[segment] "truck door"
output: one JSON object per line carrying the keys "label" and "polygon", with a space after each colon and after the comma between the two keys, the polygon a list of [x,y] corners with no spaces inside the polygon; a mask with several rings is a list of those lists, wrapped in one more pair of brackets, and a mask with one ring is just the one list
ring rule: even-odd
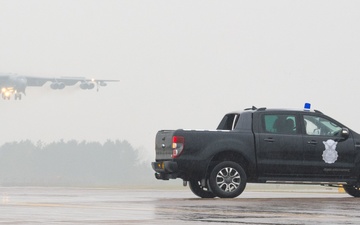
{"label": "truck door", "polygon": [[348,177],[352,175],[352,168],[354,168],[355,162],[355,148],[354,141],[351,134],[345,141],[339,135],[343,126],[330,118],[317,114],[302,114],[303,131],[304,159],[304,166],[307,176],[312,177],[319,177],[320,176],[325,178]]}
{"label": "truck door", "polygon": [[257,155],[259,176],[272,177],[276,177],[280,176],[285,177],[288,175],[292,176],[297,173],[301,173],[302,169],[303,149],[303,144],[301,130],[298,125],[299,119],[297,113],[266,113],[260,115],[260,125],[259,132],[257,135]]}

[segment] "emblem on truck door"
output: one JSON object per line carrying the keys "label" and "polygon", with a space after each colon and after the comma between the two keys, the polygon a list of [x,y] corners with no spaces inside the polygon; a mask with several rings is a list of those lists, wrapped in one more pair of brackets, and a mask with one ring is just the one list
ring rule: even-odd
{"label": "emblem on truck door", "polygon": [[322,155],[323,159],[326,163],[330,164],[334,163],[337,159],[338,158],[338,154],[336,150],[336,146],[338,142],[335,141],[330,139],[325,142],[324,140],[323,142],[325,146],[325,150],[324,150]]}

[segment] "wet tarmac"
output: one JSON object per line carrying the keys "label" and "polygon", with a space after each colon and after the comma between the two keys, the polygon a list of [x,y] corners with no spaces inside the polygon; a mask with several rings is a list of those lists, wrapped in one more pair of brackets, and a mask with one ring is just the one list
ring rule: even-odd
{"label": "wet tarmac", "polygon": [[[182,224],[303,224],[360,224],[360,199],[351,197],[334,189],[320,189],[308,190],[304,189],[263,191],[255,189],[246,190],[242,195],[234,199],[201,199],[194,196],[188,188],[180,189],[164,189],[160,190],[150,189],[99,189],[77,188],[22,188],[0,187],[0,224],[16,225],[21,224],[111,224],[169,224],[173,225]],[[263,190],[268,186],[262,185]]]}

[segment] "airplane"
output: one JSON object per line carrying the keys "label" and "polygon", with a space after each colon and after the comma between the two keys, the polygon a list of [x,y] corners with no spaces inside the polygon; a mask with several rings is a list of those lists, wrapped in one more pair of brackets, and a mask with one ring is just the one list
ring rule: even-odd
{"label": "airplane", "polygon": [[61,90],[68,86],[72,86],[80,82],[79,87],[84,90],[92,89],[96,86],[98,91],[100,86],[107,86],[107,82],[117,82],[120,80],[110,80],[94,79],[90,79],[83,77],[65,77],[49,78],[45,77],[25,76],[14,74],[6,74],[0,73],[0,87],[2,99],[9,100],[13,94],[15,100],[21,100],[23,93],[25,96],[25,89],[28,87],[39,87],[43,86],[46,82],[51,82],[50,87],[55,90]]}

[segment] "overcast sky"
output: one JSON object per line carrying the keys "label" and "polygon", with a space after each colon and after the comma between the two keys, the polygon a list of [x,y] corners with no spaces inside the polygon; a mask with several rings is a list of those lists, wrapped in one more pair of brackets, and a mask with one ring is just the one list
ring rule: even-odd
{"label": "overcast sky", "polygon": [[215,129],[224,113],[253,106],[266,107],[302,108],[305,102],[311,102],[313,107],[331,116],[360,133],[360,107],[356,105],[360,92],[360,1],[210,1],[183,1],[157,0],[153,1],[69,0],[0,0],[0,71],[35,76],[83,76],[101,79],[119,79],[120,83],[112,83],[99,90],[83,91],[75,87],[68,87],[61,91],[51,90],[48,85],[43,88],[27,88],[27,94],[22,101],[0,101],[0,143],[25,139],[48,142],[71,139],[103,142],[108,139],[128,140],[134,147],[142,149],[150,161],[153,157],[155,133],[161,129],[190,128]]}

